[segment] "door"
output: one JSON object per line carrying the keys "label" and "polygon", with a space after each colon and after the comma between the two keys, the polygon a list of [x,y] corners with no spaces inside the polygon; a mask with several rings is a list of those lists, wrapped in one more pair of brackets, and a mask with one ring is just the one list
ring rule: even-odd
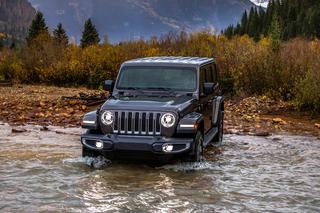
{"label": "door", "polygon": [[212,110],[213,106],[212,105],[212,101],[215,95],[214,91],[213,93],[209,95],[205,95],[204,92],[204,83],[216,83],[217,76],[216,78],[216,76],[214,64],[210,64],[204,66],[200,68],[200,89],[199,87],[200,95],[199,93],[200,100],[199,113],[203,114],[204,116],[205,128],[205,133],[212,128]]}

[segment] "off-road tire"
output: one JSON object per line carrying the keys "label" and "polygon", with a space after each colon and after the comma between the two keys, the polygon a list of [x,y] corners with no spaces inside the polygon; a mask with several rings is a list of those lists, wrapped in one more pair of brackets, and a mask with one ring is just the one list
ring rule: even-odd
{"label": "off-road tire", "polygon": [[216,136],[212,139],[213,145],[217,145],[218,146],[222,145],[223,138],[224,124],[224,111],[220,110],[219,109],[218,120],[218,124],[217,129],[218,127],[218,132]]}
{"label": "off-road tire", "polygon": [[82,157],[97,157],[101,155],[101,154],[93,150],[89,149],[84,146],[82,148]]}
{"label": "off-road tire", "polygon": [[203,144],[204,140],[203,135],[200,131],[198,131],[194,139],[194,145],[195,145],[194,149],[194,153],[186,157],[185,161],[188,162],[198,162],[202,161],[203,157]]}

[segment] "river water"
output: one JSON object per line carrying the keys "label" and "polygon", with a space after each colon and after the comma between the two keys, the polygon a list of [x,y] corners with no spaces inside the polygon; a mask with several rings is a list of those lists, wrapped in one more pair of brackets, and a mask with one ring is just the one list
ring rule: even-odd
{"label": "river water", "polygon": [[[260,137],[228,135],[225,138],[225,144],[220,153],[215,149],[208,149],[205,162],[192,164],[184,163],[176,163],[157,168],[135,163],[123,162],[109,162],[104,159],[85,159],[80,157],[79,129],[64,129],[52,128],[48,131],[42,131],[37,127],[27,127],[28,131],[23,133],[11,133],[11,127],[1,124],[0,129],[0,212],[150,212],[284,212],[320,212],[320,140],[310,136],[275,135],[267,138]],[[93,165],[101,169],[97,169],[88,165]]]}

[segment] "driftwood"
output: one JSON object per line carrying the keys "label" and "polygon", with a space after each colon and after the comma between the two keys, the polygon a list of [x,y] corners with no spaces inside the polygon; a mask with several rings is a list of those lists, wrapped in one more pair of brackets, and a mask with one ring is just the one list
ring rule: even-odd
{"label": "driftwood", "polygon": [[99,94],[89,95],[82,93],[80,93],[79,96],[63,96],[62,99],[65,100],[69,100],[82,101],[88,106],[95,106],[103,103],[107,100],[108,96],[105,94]]}
{"label": "driftwood", "polygon": [[12,82],[7,80],[0,80],[0,87],[11,87],[12,86]]}

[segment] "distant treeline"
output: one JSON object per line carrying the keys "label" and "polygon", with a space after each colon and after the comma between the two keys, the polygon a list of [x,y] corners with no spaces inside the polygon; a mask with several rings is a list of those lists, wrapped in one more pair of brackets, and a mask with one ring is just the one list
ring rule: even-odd
{"label": "distant treeline", "polygon": [[312,38],[316,37],[320,38],[320,0],[271,0],[266,10],[262,8],[251,8],[250,13],[244,12],[244,13],[240,22],[235,26],[231,25],[222,32],[229,37],[236,35],[244,35],[246,34],[258,41],[262,37],[274,33],[279,33],[282,40],[288,40],[297,37],[302,37]]}

